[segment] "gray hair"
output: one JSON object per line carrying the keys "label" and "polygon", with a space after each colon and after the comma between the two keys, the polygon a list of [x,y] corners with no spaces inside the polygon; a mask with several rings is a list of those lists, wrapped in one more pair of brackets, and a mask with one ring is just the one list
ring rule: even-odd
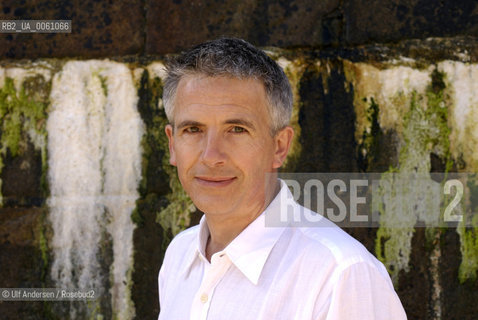
{"label": "gray hair", "polygon": [[271,118],[271,130],[274,134],[289,124],[292,111],[293,98],[290,84],[282,68],[262,51],[242,39],[232,38],[222,38],[203,43],[180,55],[168,61],[166,65],[167,76],[163,88],[163,102],[168,120],[173,123],[174,100],[179,82],[185,75],[203,75],[211,77],[223,76],[241,79],[257,79],[263,83],[268,101],[268,107]]}

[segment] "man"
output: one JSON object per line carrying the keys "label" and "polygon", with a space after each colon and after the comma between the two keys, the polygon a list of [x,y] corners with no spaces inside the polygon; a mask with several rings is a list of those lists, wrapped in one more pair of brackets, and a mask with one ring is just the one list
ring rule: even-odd
{"label": "man", "polygon": [[182,185],[195,204],[204,214],[199,225],[180,233],[169,246],[159,275],[160,319],[255,319],[330,319],[407,319],[385,268],[362,245],[324,218],[318,228],[266,227],[265,217],[279,211],[285,206],[299,211],[307,210],[293,202],[287,186],[277,178],[277,170],[285,160],[293,137],[293,129],[288,125],[292,108],[292,95],[290,85],[282,69],[263,52],[241,39],[221,39],[199,45],[168,64],[163,99],[166,113],[170,122],[165,131],[169,140],[170,163],[176,167]]}

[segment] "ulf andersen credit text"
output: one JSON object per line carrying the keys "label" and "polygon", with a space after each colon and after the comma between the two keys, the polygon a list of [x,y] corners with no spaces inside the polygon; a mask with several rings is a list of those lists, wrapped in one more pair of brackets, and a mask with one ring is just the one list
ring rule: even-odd
{"label": "ulf andersen credit text", "polygon": [[95,290],[64,289],[52,288],[0,288],[1,295],[0,296],[0,300],[7,301],[33,301],[56,300],[60,301],[65,300],[92,300],[98,298]]}

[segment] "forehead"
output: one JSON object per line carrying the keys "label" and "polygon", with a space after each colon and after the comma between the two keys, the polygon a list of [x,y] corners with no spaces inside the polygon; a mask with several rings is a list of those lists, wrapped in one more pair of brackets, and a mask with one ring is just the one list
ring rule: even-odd
{"label": "forehead", "polygon": [[202,107],[204,111],[216,109],[227,111],[235,108],[243,109],[244,112],[263,114],[268,114],[268,102],[264,86],[260,80],[252,79],[240,79],[225,77],[211,77],[200,75],[189,75],[182,78],[178,84],[175,101],[174,118],[180,117],[183,113],[192,108],[197,109]]}

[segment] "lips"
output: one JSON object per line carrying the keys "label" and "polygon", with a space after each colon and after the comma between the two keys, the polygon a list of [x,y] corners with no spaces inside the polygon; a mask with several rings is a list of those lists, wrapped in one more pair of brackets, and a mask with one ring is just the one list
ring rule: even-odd
{"label": "lips", "polygon": [[198,183],[205,186],[214,187],[221,187],[226,186],[230,184],[234,181],[235,181],[236,177],[218,177],[200,176],[196,176],[195,178]]}

